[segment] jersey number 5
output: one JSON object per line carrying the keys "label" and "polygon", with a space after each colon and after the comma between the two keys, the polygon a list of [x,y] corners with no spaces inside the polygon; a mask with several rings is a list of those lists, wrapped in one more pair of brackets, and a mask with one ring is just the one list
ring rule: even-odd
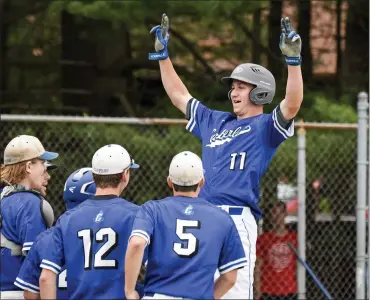
{"label": "jersey number 5", "polygon": [[104,242],[106,236],[106,241],[94,256],[94,260],[93,267],[97,269],[99,268],[103,269],[110,268],[117,268],[117,260],[113,259],[104,259],[117,245],[118,236],[116,232],[111,228],[102,228],[97,231],[95,235],[95,239],[93,239],[93,230],[89,229],[80,230],[77,237],[83,240],[84,256],[84,270],[91,270],[92,258],[92,242],[96,241],[96,242],[100,243]]}
{"label": "jersey number 5", "polygon": [[[199,240],[191,233],[187,233],[186,230],[191,228],[198,229],[200,228],[200,221],[192,220],[185,220],[177,219],[176,228],[176,233],[179,238],[184,243],[174,243],[173,248],[174,252],[181,257],[186,258],[190,258],[194,256],[198,251],[199,244]],[[186,246],[182,245],[186,242]]]}
{"label": "jersey number 5", "polygon": [[239,169],[242,170],[244,169],[245,165],[246,156],[246,152],[240,152],[239,154],[237,153],[232,153],[231,155],[230,170],[234,170],[235,169],[237,157],[240,156],[240,162]]}

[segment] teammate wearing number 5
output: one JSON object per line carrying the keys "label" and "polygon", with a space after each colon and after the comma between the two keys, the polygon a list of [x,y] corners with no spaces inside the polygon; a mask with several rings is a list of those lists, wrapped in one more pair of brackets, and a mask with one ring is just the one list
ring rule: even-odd
{"label": "teammate wearing number 5", "polygon": [[40,278],[40,293],[41,299],[55,299],[56,293],[56,276],[65,264],[67,271],[67,291],[70,299],[124,299],[124,256],[134,219],[139,207],[132,203],[119,197],[130,181],[130,169],[139,167],[131,158],[128,152],[122,146],[112,144],[103,147],[96,151],[92,160],[92,171],[96,189],[95,195],[61,217],[53,231],[53,240],[48,246],[48,251],[42,261],[41,267],[43,268]]}
{"label": "teammate wearing number 5", "polygon": [[[135,220],[126,255],[125,270],[125,291],[127,299],[139,299],[134,289],[143,257],[144,249],[148,246],[148,259],[147,272],[144,287],[144,299],[172,299],[177,298],[200,299],[218,299],[223,295],[234,285],[237,275],[237,270],[247,265],[247,259],[236,228],[232,218],[226,213],[202,198],[197,197],[200,189],[204,182],[202,160],[192,152],[186,151],[180,153],[173,158],[169,168],[168,185],[173,191],[174,196],[158,201],[149,201],[142,205]],[[215,283],[214,274],[217,268],[221,275]]]}
{"label": "teammate wearing number 5", "polygon": [[263,106],[272,102],[275,92],[275,79],[271,72],[259,65],[248,63],[237,66],[229,77],[222,78],[222,82],[230,86],[228,97],[232,104],[234,114],[227,112],[216,111],[208,108],[196,99],[192,97],[176,72],[168,56],[169,26],[168,16],[163,15],[162,24],[155,27],[150,31],[156,35],[155,48],[156,52],[148,54],[150,60],[159,60],[162,82],[167,93],[173,104],[184,113],[189,122],[185,128],[200,139],[202,143],[202,154],[205,173],[205,183],[199,195],[212,203],[220,206],[230,214],[236,223],[248,260],[248,266],[239,271],[237,283],[224,298],[241,299],[253,299],[253,273],[256,256],[256,249],[257,227],[256,222],[262,215],[259,205],[259,189],[260,181],[279,145],[294,134],[294,119],[300,108],[303,98],[303,83],[300,65],[301,61],[301,38],[292,28],[289,18],[281,19],[282,33],[280,39],[280,48],[287,62],[288,75],[285,98],[281,103],[277,105],[271,114],[263,114]]}

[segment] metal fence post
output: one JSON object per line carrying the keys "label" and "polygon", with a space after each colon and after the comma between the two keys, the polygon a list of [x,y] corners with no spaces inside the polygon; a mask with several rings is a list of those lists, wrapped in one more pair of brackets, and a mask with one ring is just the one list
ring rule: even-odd
{"label": "metal fence post", "polygon": [[[298,253],[300,257],[304,260],[306,260],[306,217],[305,212],[306,206],[305,202],[306,198],[306,132],[304,128],[300,128],[298,131],[298,170],[297,174],[298,196]],[[298,291],[298,299],[306,299],[306,271],[303,265],[299,263],[297,271]]]}
{"label": "metal fence post", "polygon": [[357,235],[356,240],[357,244],[356,267],[356,299],[365,299],[365,278],[366,256],[366,204],[367,182],[367,123],[368,101],[367,93],[361,91],[358,95],[357,109],[358,111],[358,125],[357,148],[357,205],[356,209]]}
{"label": "metal fence post", "polygon": [[[367,273],[367,278],[368,282],[367,291],[368,300],[370,300],[370,144],[368,146],[368,196],[367,208],[368,214],[367,220],[368,224],[368,242],[367,255],[368,259],[367,264],[368,268]],[[370,105],[368,105],[369,109],[368,114],[368,135],[369,133],[368,139],[368,143],[370,143],[370,109]],[[367,101],[368,99],[368,93],[367,96]]]}

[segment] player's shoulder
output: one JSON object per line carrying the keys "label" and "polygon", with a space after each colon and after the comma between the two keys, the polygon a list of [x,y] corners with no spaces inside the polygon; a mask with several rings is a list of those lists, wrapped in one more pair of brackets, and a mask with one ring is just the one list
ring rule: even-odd
{"label": "player's shoulder", "polygon": [[234,116],[229,112],[221,111],[222,110],[213,109],[208,106],[197,99],[194,98],[190,100],[188,104],[189,105],[189,109],[195,111],[195,112],[199,109],[205,109],[212,113],[213,115],[213,117],[230,117]]}
{"label": "player's shoulder", "polygon": [[116,203],[120,206],[126,209],[135,213],[136,212],[140,209],[140,206],[124,198],[116,198],[119,200]]}
{"label": "player's shoulder", "polygon": [[139,205],[139,209],[152,211],[159,210],[162,208],[160,207],[166,206],[169,201],[171,201],[171,198],[173,197],[168,197],[158,200],[149,200],[144,203],[140,206]]}
{"label": "player's shoulder", "polygon": [[[81,203],[81,204],[73,208],[66,211],[61,215],[59,217],[57,220],[56,225],[58,225],[62,224],[68,220],[69,220],[70,217],[74,215],[74,213],[78,212],[82,207],[82,205],[85,203]],[[52,228],[54,228],[53,226]]]}
{"label": "player's shoulder", "polygon": [[40,208],[40,196],[39,196],[34,193],[25,191],[23,192],[17,192],[10,195],[2,200],[8,201],[8,203],[17,207],[19,211],[23,209],[29,210],[38,209]]}
{"label": "player's shoulder", "polygon": [[32,247],[34,247],[40,244],[46,239],[49,238],[53,233],[55,228],[54,226],[42,232],[38,235],[37,236],[34,242]]}
{"label": "player's shoulder", "polygon": [[12,193],[8,196],[6,196],[2,199],[5,200],[11,199],[12,202],[14,202],[18,201],[23,204],[28,205],[35,203],[40,203],[40,198],[42,197],[33,192],[29,191],[19,191],[21,192],[16,192]]}

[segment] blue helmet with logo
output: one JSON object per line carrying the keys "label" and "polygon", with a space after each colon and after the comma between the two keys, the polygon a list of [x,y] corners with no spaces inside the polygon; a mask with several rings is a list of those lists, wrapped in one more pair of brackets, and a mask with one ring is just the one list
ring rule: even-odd
{"label": "blue helmet with logo", "polygon": [[93,180],[92,169],[87,167],[76,170],[72,173],[68,178],[65,183],[64,189],[63,198],[66,204],[67,210],[71,209],[75,207],[81,203],[95,195],[96,190],[96,186]]}

